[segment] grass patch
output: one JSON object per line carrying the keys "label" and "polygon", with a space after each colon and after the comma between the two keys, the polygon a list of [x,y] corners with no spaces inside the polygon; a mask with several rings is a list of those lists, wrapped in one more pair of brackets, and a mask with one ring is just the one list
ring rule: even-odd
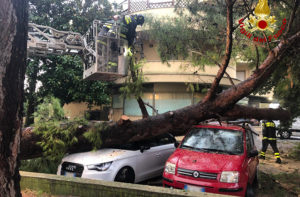
{"label": "grass patch", "polygon": [[283,184],[292,191],[294,191],[298,194],[300,194],[300,184],[299,186],[300,180],[300,173],[298,169],[297,169],[292,173],[281,173],[276,175],[272,175],[273,178],[277,180],[281,183]]}
{"label": "grass patch", "polygon": [[289,195],[286,190],[277,183],[276,182],[272,177],[267,174],[260,171],[258,173],[259,188],[257,197],[277,197],[288,196],[292,196],[294,195]]}

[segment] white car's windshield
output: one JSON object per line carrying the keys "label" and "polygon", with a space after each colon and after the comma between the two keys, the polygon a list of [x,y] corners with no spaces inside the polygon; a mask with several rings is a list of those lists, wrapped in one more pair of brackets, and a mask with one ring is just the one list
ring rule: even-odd
{"label": "white car's windshield", "polygon": [[210,152],[215,152],[223,154],[241,154],[244,152],[243,143],[243,132],[231,130],[216,129],[210,128],[193,128],[187,135],[184,139],[180,148],[193,150],[197,151]]}

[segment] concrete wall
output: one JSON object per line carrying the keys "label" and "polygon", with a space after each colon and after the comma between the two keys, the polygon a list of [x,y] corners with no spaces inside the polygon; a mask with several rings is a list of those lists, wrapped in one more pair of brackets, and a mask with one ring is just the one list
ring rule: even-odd
{"label": "concrete wall", "polygon": [[27,172],[21,172],[21,190],[29,189],[37,191],[42,191],[54,195],[74,196],[87,197],[175,197],[210,196],[214,197],[223,195],[212,194],[206,193],[186,192],[182,190],[169,189],[165,188],[150,186],[141,185],[135,184],[130,184],[114,182],[100,181],[85,179],[77,178],[73,178],[48,174],[35,173]]}

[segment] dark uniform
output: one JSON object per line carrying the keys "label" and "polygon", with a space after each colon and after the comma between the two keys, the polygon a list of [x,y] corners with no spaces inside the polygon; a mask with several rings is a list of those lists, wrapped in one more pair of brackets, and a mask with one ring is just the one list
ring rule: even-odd
{"label": "dark uniform", "polygon": [[144,21],[144,16],[139,14],[140,15],[126,15],[122,17],[121,28],[121,36],[127,40],[128,42],[128,46],[129,48],[133,46],[134,40],[136,36],[136,29],[137,25],[143,25]]}
{"label": "dark uniform", "polygon": [[276,138],[276,130],[275,123],[271,120],[267,120],[269,121],[263,121],[262,125],[263,127],[263,131],[262,150],[261,149],[260,157],[261,159],[265,159],[265,153],[267,149],[268,145],[269,144],[270,144],[274,152],[275,158],[276,156],[276,161],[277,163],[281,163],[281,161],[279,151],[277,147]]}
{"label": "dark uniform", "polygon": [[[121,29],[120,36],[125,39],[127,40],[129,50],[133,46],[134,40],[136,37],[136,29],[137,25],[143,25],[144,21],[144,16],[140,14],[138,15],[126,15],[121,18]],[[107,23],[103,25],[100,32],[98,36],[104,36],[113,37],[117,34],[115,34],[115,30],[112,28],[113,26],[112,24],[108,23]],[[105,42],[101,42],[102,40],[100,39],[99,43],[106,45],[106,43]]]}

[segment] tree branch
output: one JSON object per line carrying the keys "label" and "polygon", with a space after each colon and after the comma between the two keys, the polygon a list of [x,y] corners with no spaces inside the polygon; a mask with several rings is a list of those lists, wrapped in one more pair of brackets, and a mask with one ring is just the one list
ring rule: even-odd
{"label": "tree branch", "polygon": [[221,64],[221,67],[218,72],[213,82],[209,91],[205,97],[204,100],[205,101],[212,99],[215,96],[217,87],[218,87],[221,80],[222,79],[227,68],[231,57],[232,48],[232,44],[233,22],[233,5],[232,0],[227,0],[227,23],[226,42],[226,48],[225,55]]}
{"label": "tree branch", "polygon": [[[292,45],[294,43],[300,38],[300,31],[298,31],[298,32],[289,38],[290,39],[280,41],[280,42],[277,47],[276,47],[271,51],[270,51],[268,55],[264,61],[260,66],[258,70],[257,70],[246,80],[236,85],[236,88],[240,91],[235,91],[235,90],[231,88],[224,91],[220,94],[218,96],[215,100],[216,100],[216,105],[224,106],[229,104],[233,105],[238,101],[248,95],[262,84],[271,74],[280,60],[284,57],[286,52]],[[222,97],[222,101],[224,104],[223,104],[217,101]]]}
{"label": "tree branch", "polygon": [[284,37],[290,32],[291,28],[292,25],[295,17],[295,15],[299,5],[299,0],[295,0],[293,10],[291,13],[289,20],[289,21],[285,34],[284,32]]}
{"label": "tree branch", "polygon": [[[201,52],[197,51],[190,50],[190,52],[205,56],[206,57],[210,59],[212,61],[218,66],[219,66],[220,69],[221,67],[222,66],[218,63],[220,62],[218,62],[207,55]],[[231,85],[235,87],[235,85],[232,78],[231,77],[228,73],[228,72],[225,71],[225,74],[228,78],[231,84]]]}
{"label": "tree branch", "polygon": [[144,104],[154,110],[152,111],[155,111],[155,114],[158,114],[158,110],[153,107],[153,106],[148,103],[143,102],[145,103]]}
{"label": "tree branch", "polygon": [[266,32],[262,32],[263,35],[266,40],[266,41],[268,48],[269,53],[271,50],[272,50],[270,46],[269,41],[265,33]]}
{"label": "tree branch", "polygon": [[260,60],[259,56],[259,52],[257,46],[254,44],[256,52],[256,70],[258,70],[259,64],[259,58]]}
{"label": "tree branch", "polygon": [[227,111],[223,116],[227,118],[228,119],[236,119],[241,118],[250,119],[254,118],[253,114],[255,114],[255,119],[261,120],[266,119],[277,120],[278,118],[278,114],[281,114],[285,120],[288,120],[288,117],[290,117],[290,113],[288,111],[281,108],[276,109],[266,108],[256,108],[245,106],[239,105],[235,105],[232,109]]}

